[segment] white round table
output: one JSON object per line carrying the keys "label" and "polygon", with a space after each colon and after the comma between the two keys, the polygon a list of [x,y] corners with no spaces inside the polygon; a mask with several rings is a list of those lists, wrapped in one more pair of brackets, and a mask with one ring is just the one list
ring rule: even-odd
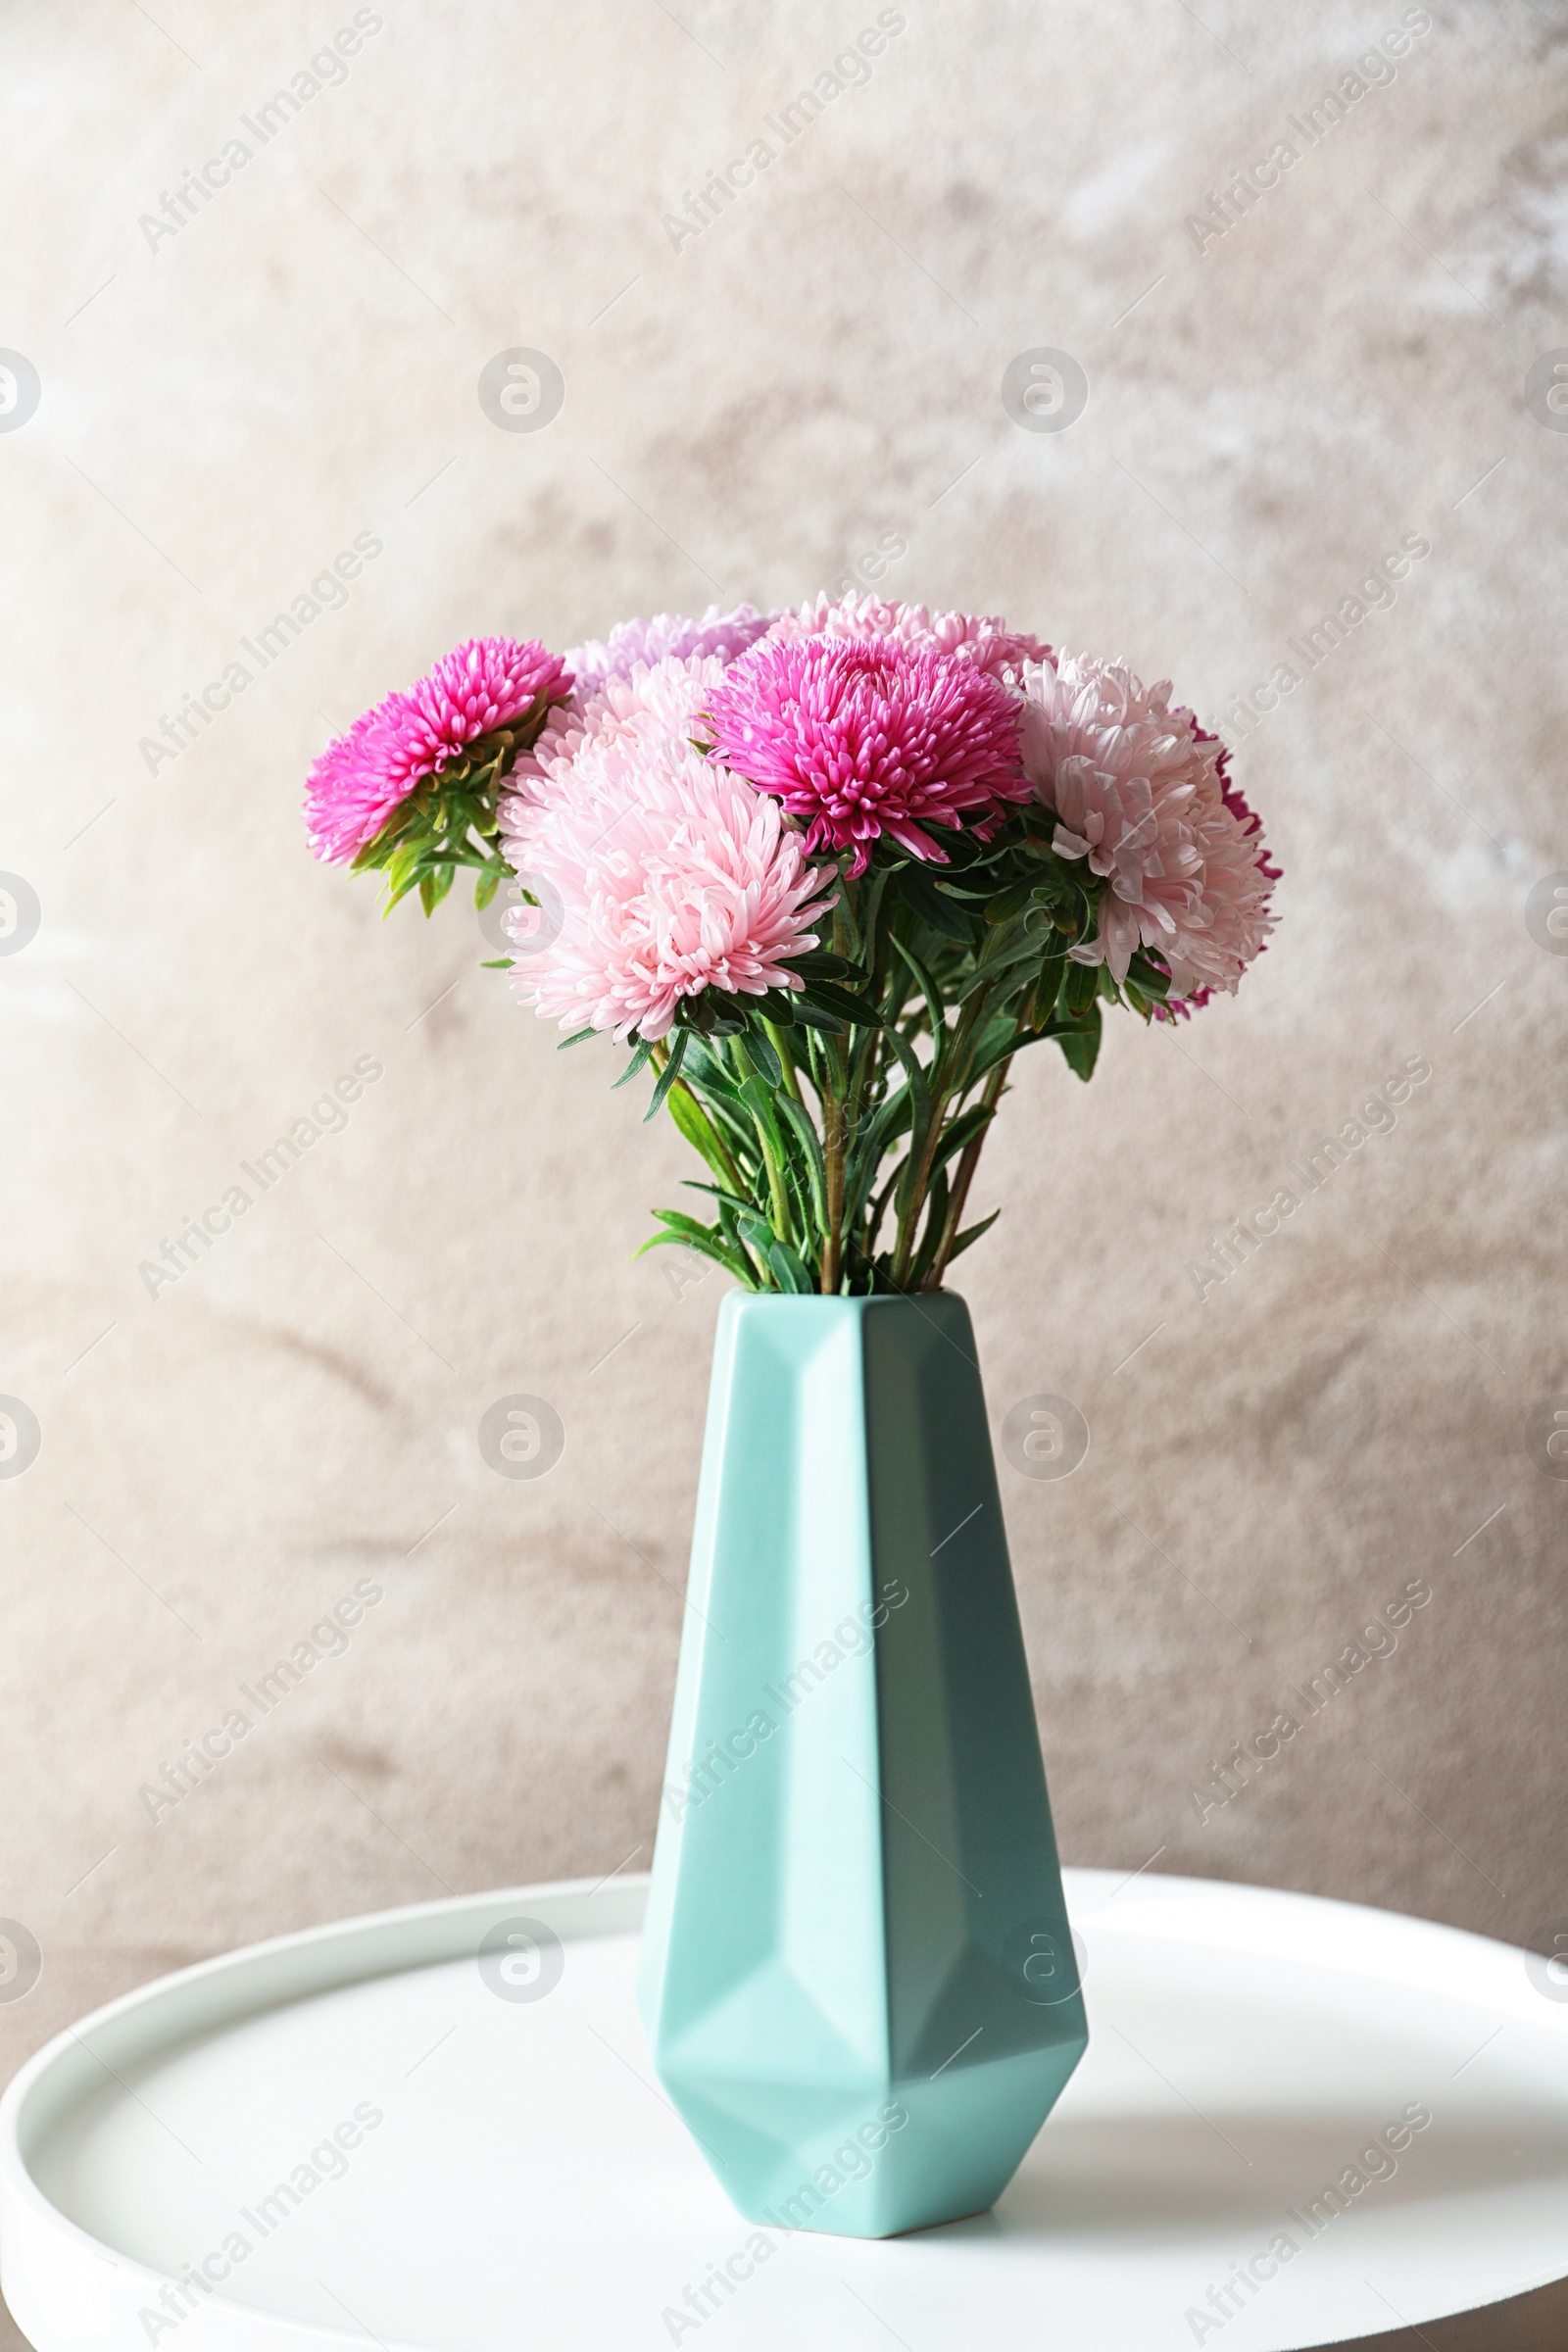
{"label": "white round table", "polygon": [[[104,2008],[36,2055],[0,2101],[0,2285],[37,2352],[278,2352],[374,2345],[466,2352],[700,2345],[703,2352],[1172,2352],[1198,2344],[1269,2352],[1355,2339],[1495,2302],[1568,2273],[1568,2008],[1538,1960],[1485,1939],[1387,1913],[1223,1883],[1069,1871],[1068,1903],[1087,1951],[1090,2051],[1007,2192],[991,2214],[886,2242],[757,2230],[734,2213],[653,2079],[634,2011],[633,1976],[645,1882],[627,1879],[467,1896],[295,1935],[180,1972]],[[486,1934],[517,1919],[541,1923],[562,1944],[513,1968],[522,1998],[475,1959]]]}

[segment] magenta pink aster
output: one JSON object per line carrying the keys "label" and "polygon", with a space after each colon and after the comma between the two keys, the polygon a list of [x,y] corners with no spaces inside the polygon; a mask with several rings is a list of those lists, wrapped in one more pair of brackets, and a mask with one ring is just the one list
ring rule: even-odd
{"label": "magenta pink aster", "polygon": [[966,814],[993,813],[1002,804],[1029,796],[1018,756],[1019,699],[974,663],[887,638],[859,639],[826,636],[765,639],[730,666],[706,705],[715,758],[781,801],[788,811],[807,822],[807,850],[853,851],[852,875],[863,871],[875,839],[886,833],[914,858],[946,863],[946,856],[924,827],[957,828]]}
{"label": "magenta pink aster", "polygon": [[512,978],[521,1000],[569,1030],[590,1027],[657,1042],[669,1031],[681,1001],[711,989],[751,996],[802,985],[790,961],[817,945],[835,878],[830,870],[811,866],[775,800],[702,758],[691,746],[698,715],[725,671],[720,657],[672,658],[607,679],[600,694],[549,723],[501,807],[504,852],[548,917],[543,942],[533,910],[510,917],[520,954]]}
{"label": "magenta pink aster", "polygon": [[771,634],[777,639],[822,636],[838,638],[893,638],[911,650],[926,650],[969,661],[990,675],[1016,682],[1024,662],[1048,659],[1051,648],[1035,637],[1010,630],[1001,616],[943,612],[933,614],[926,606],[885,601],[871,596],[831,599],[825,593],[775,618]]}
{"label": "magenta pink aster", "polygon": [[1184,708],[1170,709],[1168,680],[1147,689],[1125,665],[1061,653],[1025,673],[1023,763],[1040,800],[1057,817],[1053,847],[1108,880],[1096,938],[1069,951],[1080,962],[1104,962],[1120,983],[1140,946],[1169,970],[1175,1009],[1201,1004],[1213,990],[1235,991],[1242,973],[1263,947],[1274,922],[1268,904],[1278,868],[1270,864],[1255,816],[1225,775],[1226,751]]}
{"label": "magenta pink aster", "polygon": [[305,808],[308,839],[318,858],[346,863],[376,837],[416,787],[478,738],[528,712],[542,697],[553,701],[568,692],[573,679],[562,660],[536,641],[472,639],[455,648],[409,690],[391,693],[318,757],[307,781]]}

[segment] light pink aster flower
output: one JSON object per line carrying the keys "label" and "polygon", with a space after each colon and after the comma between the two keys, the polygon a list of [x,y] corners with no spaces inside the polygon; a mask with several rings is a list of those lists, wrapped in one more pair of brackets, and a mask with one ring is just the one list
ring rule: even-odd
{"label": "light pink aster flower", "polygon": [[865,640],[830,635],[765,639],[730,666],[707,704],[716,758],[748,777],[807,823],[808,850],[854,850],[853,875],[864,870],[872,843],[885,832],[916,858],[948,862],[924,826],[957,828],[967,813],[994,813],[1001,805],[1029,795],[1018,758],[1019,700],[975,662],[880,637]]}
{"label": "light pink aster flower", "polygon": [[1213,989],[1233,992],[1274,926],[1268,900],[1279,870],[1269,863],[1257,819],[1225,775],[1225,750],[1184,708],[1170,709],[1168,680],[1148,689],[1122,664],[1060,654],[1026,672],[1022,745],[1024,766],[1039,798],[1057,818],[1053,847],[1066,858],[1085,858],[1093,872],[1108,879],[1097,938],[1069,951],[1075,960],[1106,964],[1119,983],[1140,945],[1169,969],[1173,1000],[1201,1003]]}
{"label": "light pink aster flower", "polygon": [[612,629],[608,641],[590,641],[567,652],[564,660],[575,675],[579,705],[611,676],[627,676],[639,662],[650,666],[668,657],[715,656],[727,664],[768,629],[779,615],[743,603],[726,613],[712,603],[700,618],[666,613],[622,621]]}
{"label": "light pink aster flower", "polygon": [[520,956],[512,975],[520,999],[569,1030],[590,1027],[656,1041],[667,1034],[681,1000],[713,988],[746,996],[802,985],[789,960],[816,946],[834,875],[808,862],[800,836],[787,826],[777,801],[700,757],[691,744],[697,715],[725,672],[721,658],[664,659],[607,680],[601,693],[548,724],[501,808],[504,852],[546,916],[527,906],[508,918]]}
{"label": "light pink aster flower", "polygon": [[888,602],[871,596],[831,599],[824,593],[776,618],[771,633],[777,640],[804,637],[892,638],[910,649],[931,651],[970,661],[990,675],[1015,681],[1024,663],[1049,658],[1051,648],[1032,636],[1011,631],[1001,616],[972,615],[955,612],[931,613],[926,606]]}
{"label": "light pink aster flower", "polygon": [[528,712],[542,696],[553,700],[567,693],[573,681],[564,662],[538,642],[497,638],[469,640],[458,646],[409,690],[391,693],[317,758],[307,781],[305,810],[308,839],[318,858],[346,863],[380,832],[394,812],[425,777],[436,772],[475,739]]}

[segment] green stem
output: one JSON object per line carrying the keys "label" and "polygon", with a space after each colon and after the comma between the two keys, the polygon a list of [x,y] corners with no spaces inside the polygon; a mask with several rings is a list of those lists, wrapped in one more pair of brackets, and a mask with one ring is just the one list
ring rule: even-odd
{"label": "green stem", "polygon": [[798,1102],[805,1106],[793,1052],[786,1033],[778,1024],[764,1017],[761,1025],[780,1060],[785,1090]]}
{"label": "green stem", "polygon": [[[931,1269],[923,1287],[928,1290],[939,1290],[957,1235],[968,1193],[990,1126],[989,1121],[965,1148],[959,1157],[949,1199],[948,1211]],[[980,1100],[985,1107],[995,1109],[1004,1090],[1011,1058],[1010,1054],[989,1072]]]}
{"label": "green stem", "polygon": [[821,1103],[824,1161],[825,1222],[820,1283],[823,1296],[837,1297],[842,1283],[842,1236],[848,1129],[847,1112],[848,1072],[836,1039],[828,1049],[829,1079]]}
{"label": "green stem", "polygon": [[[754,1120],[768,1179],[772,1227],[778,1240],[787,1245],[793,1245],[793,1230],[783,1168],[763,1119],[754,1113]],[[733,1040],[734,1054],[745,1076],[756,1076],[756,1072],[742,1039]]]}
{"label": "green stem", "polygon": [[[946,1049],[946,1065],[959,1074],[933,1093],[927,1126],[911,1175],[908,1194],[900,1220],[891,1277],[901,1288],[906,1284],[914,1254],[920,1217],[924,1209],[931,1169],[950,1103],[962,1090],[962,1062],[991,992],[981,988],[966,1002]],[[911,1156],[916,1151],[915,1139],[911,1136]]]}

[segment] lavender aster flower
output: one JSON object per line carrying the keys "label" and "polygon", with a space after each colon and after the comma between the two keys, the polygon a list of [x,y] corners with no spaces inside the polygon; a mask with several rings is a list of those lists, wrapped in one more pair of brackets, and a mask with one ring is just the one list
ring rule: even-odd
{"label": "lavender aster flower", "polygon": [[715,656],[726,664],[748,649],[779,616],[777,612],[763,613],[748,603],[723,613],[715,603],[699,618],[667,613],[622,621],[612,628],[607,641],[589,641],[564,657],[577,683],[577,700],[579,708],[612,676],[629,676],[639,662],[651,667],[666,657],[688,658]]}

